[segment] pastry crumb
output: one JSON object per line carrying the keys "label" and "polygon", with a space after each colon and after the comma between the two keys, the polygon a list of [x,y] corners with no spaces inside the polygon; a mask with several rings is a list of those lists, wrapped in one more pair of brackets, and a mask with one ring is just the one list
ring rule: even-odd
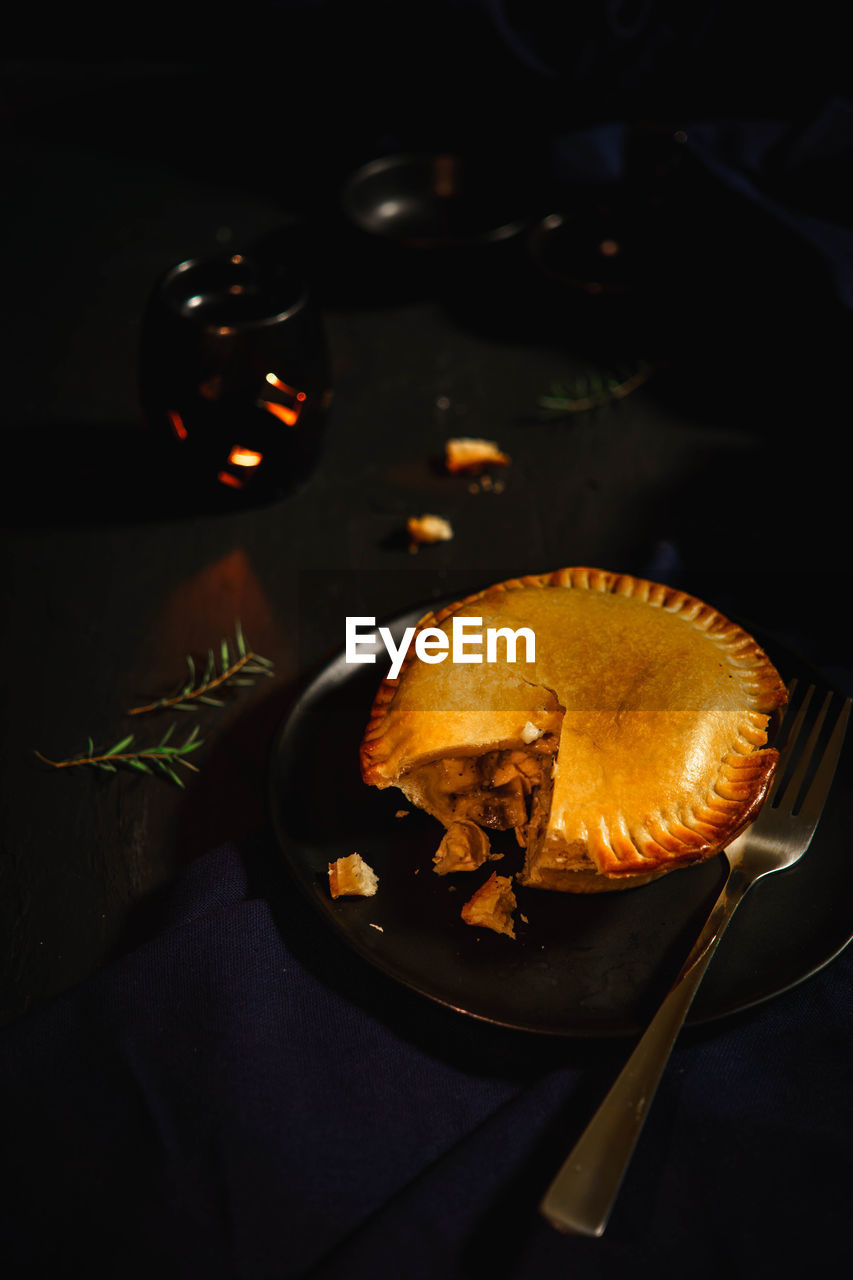
{"label": "pastry crumb", "polygon": [[407,809],[401,809],[396,811],[395,816],[397,819],[401,819],[409,815],[410,811]]}
{"label": "pastry crumb", "polygon": [[482,471],[486,466],[507,466],[511,460],[509,456],[501,451],[496,442],[479,438],[464,437],[446,440],[445,449],[445,468],[451,473]]}
{"label": "pastry crumb", "polygon": [[330,892],[333,898],[344,896],[375,896],[378,886],[378,877],[374,871],[361,857],[357,852],[328,864],[328,869]]}
{"label": "pastry crumb", "polygon": [[512,887],[512,878],[493,873],[489,878],[463,907],[461,913],[462,918],[467,924],[489,928],[494,931],[515,938],[515,933],[512,915],[517,905],[516,899]]}
{"label": "pastry crumb", "polygon": [[477,824],[469,820],[461,820],[451,823],[447,829],[433,858],[435,873],[442,876],[456,872],[474,871],[487,861],[499,859],[502,855],[492,853],[488,836]]}
{"label": "pastry crumb", "polygon": [[419,517],[411,516],[407,522],[407,529],[410,541],[408,549],[412,552],[416,552],[421,544],[426,544],[453,539],[454,533],[451,523],[442,517],[432,514],[426,514]]}
{"label": "pastry crumb", "polygon": [[368,926],[380,932],[384,932],[384,928],[378,924],[370,922]]}
{"label": "pastry crumb", "polygon": [[542,736],[542,730],[538,729],[531,721],[527,721],[522,729],[521,736],[523,742],[528,745]]}

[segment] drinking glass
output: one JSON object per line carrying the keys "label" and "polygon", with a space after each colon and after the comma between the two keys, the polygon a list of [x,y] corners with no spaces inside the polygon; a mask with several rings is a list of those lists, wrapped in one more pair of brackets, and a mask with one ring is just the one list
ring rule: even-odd
{"label": "drinking glass", "polygon": [[276,498],[290,491],[309,475],[321,457],[324,422],[331,395],[325,325],[296,263],[235,252],[213,257],[186,260],[169,269],[153,291],[143,321],[140,345],[139,390],[144,419],[164,447],[165,480],[212,493]]}

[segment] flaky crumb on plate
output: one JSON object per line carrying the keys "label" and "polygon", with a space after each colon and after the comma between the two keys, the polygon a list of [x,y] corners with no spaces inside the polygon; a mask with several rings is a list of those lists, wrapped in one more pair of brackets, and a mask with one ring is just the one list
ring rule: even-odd
{"label": "flaky crumb on plate", "polygon": [[376,894],[378,886],[378,877],[374,871],[361,857],[357,852],[351,855],[343,857],[328,865],[329,885],[332,898],[347,896],[371,897]]}

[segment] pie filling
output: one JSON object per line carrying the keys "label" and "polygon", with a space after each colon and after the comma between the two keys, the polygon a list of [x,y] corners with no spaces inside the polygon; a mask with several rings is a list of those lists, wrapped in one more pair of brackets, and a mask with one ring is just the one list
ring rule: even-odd
{"label": "pie filling", "polygon": [[550,779],[557,743],[556,735],[544,734],[528,747],[496,749],[479,756],[458,756],[444,757],[418,766],[407,773],[398,784],[408,797],[448,826],[455,821],[468,820],[494,830],[515,829],[520,843],[525,845],[534,798],[542,793]]}
{"label": "pie filling", "polygon": [[411,768],[397,783],[408,798],[450,828],[454,824],[469,823],[494,830],[514,830],[519,845],[525,849],[525,863],[518,879],[527,886],[581,892],[596,892],[647,882],[670,869],[634,870],[615,875],[603,871],[597,864],[584,840],[569,840],[551,828],[552,801],[558,765],[559,734],[546,733],[528,746],[490,750],[480,755],[447,755]]}
{"label": "pie filling", "polygon": [[526,843],[527,853],[522,879],[525,883],[555,888],[553,882],[546,885],[542,877],[545,868],[549,867],[555,870],[557,880],[562,881],[566,872],[584,871],[598,874],[598,870],[590,857],[586,847],[582,842],[569,843],[549,835],[549,829],[555,774],[556,776],[556,756],[552,768],[532,796]]}
{"label": "pie filling", "polygon": [[519,844],[527,850],[522,880],[527,884],[562,888],[567,873],[583,873],[598,880],[603,879],[583,842],[569,844],[548,832],[557,756],[558,736],[545,734],[527,747],[491,750],[479,756],[446,756],[412,768],[398,783],[408,798],[448,826],[467,821],[492,830],[514,830]]}

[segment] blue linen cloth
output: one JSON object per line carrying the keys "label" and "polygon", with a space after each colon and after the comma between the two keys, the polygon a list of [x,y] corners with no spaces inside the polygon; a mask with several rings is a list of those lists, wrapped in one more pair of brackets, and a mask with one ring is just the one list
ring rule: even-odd
{"label": "blue linen cloth", "polygon": [[[853,104],[838,98],[823,104],[818,112],[804,123],[781,120],[678,120],[685,150],[716,182],[790,233],[815,254],[815,271],[826,270],[838,300],[847,308],[853,307],[853,218],[844,177],[853,159]],[[559,135],[554,140],[553,172],[564,184],[617,183],[625,177],[632,140],[632,127],[622,122],[611,122]],[[780,269],[779,284],[782,289],[784,276]],[[714,232],[712,227],[704,227],[705,234]]]}
{"label": "blue linen cloth", "polygon": [[171,892],[151,936],[82,985],[0,1033],[3,1151],[0,1232],[4,1276],[84,1273],[93,1277],[315,1277],[319,1280],[450,1280],[489,1275],[510,1280],[630,1277],[793,1275],[848,1252],[853,1024],[850,997],[853,957],[848,951],[797,988],[727,1021],[682,1033],[605,1236],[597,1241],[561,1235],[537,1217],[538,1199],[630,1047],[623,1042],[544,1040],[479,1024],[394,985],[356,958],[277,880],[277,853],[265,836],[240,848],[227,845],[194,862]]}
{"label": "blue linen cloth", "polygon": [[[800,240],[829,275],[836,297],[847,308],[853,307],[853,204],[848,176],[853,155],[853,106],[848,65],[837,31],[838,8],[819,4],[802,23],[769,22],[759,10],[715,0],[689,6],[674,6],[649,0],[586,0],[570,5],[555,5],[549,0],[475,0],[512,58],[547,92],[553,127],[553,172],[564,183],[617,183],[626,177],[632,143],[654,121],[660,141],[678,130],[691,157],[717,182]],[[653,162],[643,176],[653,177]],[[780,262],[780,289],[785,281]]]}

